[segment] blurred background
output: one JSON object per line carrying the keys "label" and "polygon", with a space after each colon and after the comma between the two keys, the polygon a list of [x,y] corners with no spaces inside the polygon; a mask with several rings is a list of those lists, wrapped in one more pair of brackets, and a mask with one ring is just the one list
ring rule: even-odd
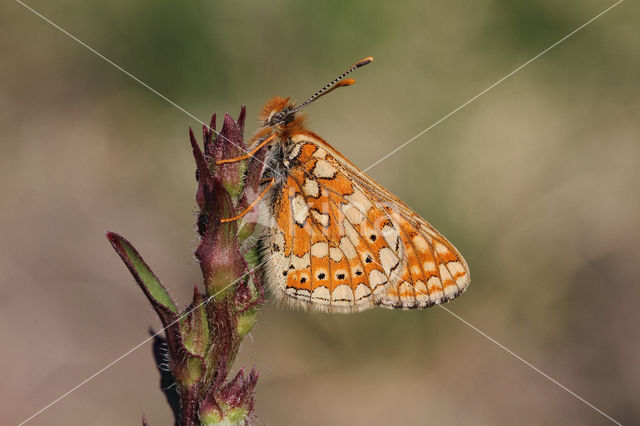
{"label": "blurred background", "polygon": [[[472,270],[472,286],[447,307],[624,424],[640,423],[640,261],[640,166],[639,6],[628,0],[367,172],[426,218],[462,251]],[[103,234],[110,229],[130,239],[181,304],[189,303],[192,286],[202,280],[192,253],[198,243],[194,229],[194,167],[186,131],[201,124],[148,90],[13,0],[0,5],[0,318],[1,424],[20,422],[149,336],[148,327],[160,328],[156,316]],[[157,0],[95,2],[30,0],[28,4],[204,122],[212,113],[237,115],[242,104],[248,108],[247,136],[257,127],[254,118],[267,98],[278,94],[302,101],[357,60],[372,54],[376,62],[355,74],[357,85],[328,96],[307,109],[310,127],[363,169],[614,3],[601,0],[466,1],[348,2]],[[465,424],[609,424],[608,420],[440,308],[405,313],[378,309],[354,315],[325,315],[290,311],[267,303],[250,338],[245,340],[235,367],[256,365],[260,375],[257,392],[258,424],[278,425]],[[152,426],[172,424],[172,415],[158,386],[159,379],[148,343],[34,419],[30,425],[139,425],[142,412]]]}

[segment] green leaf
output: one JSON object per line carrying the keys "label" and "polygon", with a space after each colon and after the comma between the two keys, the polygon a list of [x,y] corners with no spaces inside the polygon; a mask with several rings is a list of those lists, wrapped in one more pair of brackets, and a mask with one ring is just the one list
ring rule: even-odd
{"label": "green leaf", "polygon": [[185,310],[190,313],[181,317],[180,324],[180,329],[183,337],[182,341],[185,347],[190,353],[203,357],[205,357],[210,343],[209,334],[209,327],[205,305],[199,292],[196,286],[194,289],[194,296],[192,305]]}
{"label": "green leaf", "polygon": [[112,232],[107,232],[107,237],[118,254],[134,277],[136,281],[150,300],[152,304],[158,304],[175,313],[179,312],[177,308],[166,290],[152,271],[132,245],[124,237]]}
{"label": "green leaf", "polygon": [[237,321],[237,332],[240,337],[243,338],[252,330],[255,325],[257,321],[257,309],[250,309],[250,310],[238,316]]}
{"label": "green leaf", "polygon": [[183,366],[182,372],[177,374],[176,378],[181,386],[191,386],[199,383],[206,369],[202,358],[197,356],[189,356],[186,358],[186,362]]}

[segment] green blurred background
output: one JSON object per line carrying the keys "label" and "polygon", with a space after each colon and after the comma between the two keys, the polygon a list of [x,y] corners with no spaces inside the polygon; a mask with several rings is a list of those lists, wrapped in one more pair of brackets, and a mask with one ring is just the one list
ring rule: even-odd
{"label": "green blurred background", "polygon": [[[458,246],[470,265],[473,283],[466,294],[446,306],[624,424],[640,423],[640,262],[639,131],[640,7],[628,0],[368,172],[411,206]],[[7,0],[0,7],[0,192],[0,307],[2,423],[15,425],[147,337],[148,326],[160,327],[154,313],[103,235],[108,228],[129,238],[180,302],[186,304],[201,272],[194,260],[194,170],[186,128],[200,124],[149,91],[17,3]],[[28,4],[203,121],[213,112],[237,114],[243,104],[252,118],[270,96],[281,95],[303,100],[361,57],[372,55],[377,61],[356,74],[357,85],[337,92],[307,108],[310,126],[363,169],[614,3],[609,1],[468,1],[342,2],[160,0],[95,2],[30,0]],[[333,316],[290,311],[267,303],[251,338],[245,340],[236,366],[258,367],[257,410],[260,425],[470,424],[608,424],[608,420],[441,309],[407,312],[379,311]],[[33,420],[33,425],[139,425],[142,412],[152,425],[171,424],[171,413],[159,388],[150,345],[145,345]],[[258,123],[248,120],[248,135]]]}

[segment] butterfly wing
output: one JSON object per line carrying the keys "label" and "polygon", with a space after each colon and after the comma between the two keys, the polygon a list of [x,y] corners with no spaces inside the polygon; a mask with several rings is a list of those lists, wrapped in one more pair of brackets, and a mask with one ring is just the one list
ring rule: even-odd
{"label": "butterfly wing", "polygon": [[398,233],[386,212],[377,206],[348,180],[345,174],[332,165],[321,148],[312,143],[301,143],[300,148],[291,152],[297,154],[298,167],[290,169],[285,182],[279,189],[267,218],[271,220],[266,235],[269,281],[275,288],[274,294],[286,294],[294,301],[322,310],[344,312],[367,309],[373,306],[376,295],[384,293],[384,287],[391,281],[401,268],[404,256]]}
{"label": "butterfly wing", "polygon": [[470,282],[470,273],[466,262],[457,249],[443,236],[425,220],[418,215],[399,199],[365,175],[348,162],[343,168],[353,181],[364,188],[387,212],[399,234],[405,256],[405,265],[400,274],[385,288],[386,292],[375,300],[376,304],[394,308],[423,308],[451,300],[466,290]]}
{"label": "butterfly wing", "polygon": [[290,169],[285,183],[277,189],[267,220],[270,221],[266,234],[269,280],[277,294],[286,294],[294,302],[320,310],[346,312],[367,309],[377,304],[388,307],[403,308],[425,307],[451,299],[464,290],[468,284],[468,268],[457,250],[425,221],[418,216],[398,199],[366,176],[323,141],[313,135],[298,135],[296,145],[291,151],[290,158],[297,166]]}

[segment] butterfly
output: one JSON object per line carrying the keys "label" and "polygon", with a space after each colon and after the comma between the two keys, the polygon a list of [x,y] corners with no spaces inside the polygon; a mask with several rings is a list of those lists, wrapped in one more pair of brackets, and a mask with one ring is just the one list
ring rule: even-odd
{"label": "butterfly", "polygon": [[428,307],[451,300],[463,292],[471,282],[469,268],[459,251],[442,235],[398,198],[366,175],[321,137],[306,128],[305,118],[298,112],[313,101],[337,88],[352,85],[356,80],[344,78],[355,70],[371,62],[374,58],[368,57],[358,62],[297,107],[289,98],[275,97],[267,102],[260,115],[261,127],[254,135],[247,155],[218,163],[238,161],[265,149],[266,153],[261,177],[264,187],[254,202],[240,215],[223,221],[236,220],[262,200],[261,221],[266,225],[262,239],[267,281],[273,295],[300,307],[328,312],[347,312],[360,311],[376,306],[406,309]]}

